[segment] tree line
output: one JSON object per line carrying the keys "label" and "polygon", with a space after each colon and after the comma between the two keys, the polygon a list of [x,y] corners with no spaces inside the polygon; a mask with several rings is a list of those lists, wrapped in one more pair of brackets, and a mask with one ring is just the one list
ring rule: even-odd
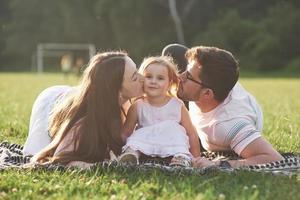
{"label": "tree line", "polygon": [[56,0],[49,1],[45,0],[0,0],[0,70],[30,70],[32,56],[36,53],[37,43],[91,43],[96,45],[98,51],[114,49],[125,49],[138,63],[146,56],[159,54],[163,47],[170,43],[183,43],[189,47],[197,45],[215,46],[229,50],[239,59],[241,68],[257,70],[267,70],[284,69],[292,71],[300,70],[300,2],[296,0],[251,0],[247,1],[233,0],[222,1],[214,0],[84,0],[68,0],[64,1]]}

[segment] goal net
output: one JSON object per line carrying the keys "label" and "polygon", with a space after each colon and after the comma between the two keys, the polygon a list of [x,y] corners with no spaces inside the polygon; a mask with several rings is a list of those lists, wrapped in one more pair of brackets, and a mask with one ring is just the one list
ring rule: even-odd
{"label": "goal net", "polygon": [[37,45],[37,49],[35,62],[36,70],[39,74],[40,73],[44,72],[47,65],[51,65],[49,60],[55,60],[54,64],[58,66],[56,68],[61,67],[61,70],[67,69],[64,65],[63,63],[67,63],[68,62],[62,60],[67,57],[69,60],[70,69],[72,67],[77,67],[76,65],[80,64],[84,64],[87,63],[90,58],[94,55],[95,55],[96,51],[95,45],[91,44],[74,44],[54,43],[41,43]]}

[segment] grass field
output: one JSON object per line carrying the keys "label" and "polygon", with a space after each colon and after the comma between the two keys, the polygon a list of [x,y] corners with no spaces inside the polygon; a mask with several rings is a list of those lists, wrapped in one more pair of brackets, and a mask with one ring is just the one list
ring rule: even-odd
{"label": "grass field", "polygon": [[[248,172],[240,172],[231,174],[223,173],[216,173],[199,176],[185,176],[165,174],[159,171],[139,172],[128,172],[112,170],[99,169],[92,172],[69,171],[65,172],[53,172],[22,170],[8,170],[0,172],[0,199],[289,199],[300,199],[300,175],[289,177],[285,176]],[[279,151],[300,153],[300,79],[294,78],[263,78],[242,78],[241,82],[247,90],[254,94],[264,110],[264,130],[263,134]],[[66,81],[60,74],[50,74],[38,75],[27,73],[0,73],[0,141],[7,140],[11,142],[24,143],[26,138],[31,108],[34,100],[40,91],[48,86],[62,84],[76,84],[77,80],[73,77]]]}

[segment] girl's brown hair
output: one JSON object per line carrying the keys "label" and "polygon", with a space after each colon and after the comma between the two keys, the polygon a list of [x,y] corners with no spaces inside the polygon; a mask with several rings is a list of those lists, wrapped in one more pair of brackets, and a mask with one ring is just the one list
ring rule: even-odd
{"label": "girl's brown hair", "polygon": [[166,67],[168,71],[168,75],[170,82],[171,82],[169,91],[167,92],[172,96],[176,96],[176,91],[178,87],[179,82],[177,65],[174,63],[172,57],[166,56],[156,56],[152,57],[149,57],[144,59],[139,69],[140,74],[144,74],[144,72],[149,65],[154,64],[158,64],[162,65]]}
{"label": "girl's brown hair", "polygon": [[[108,151],[112,150],[116,153],[120,152],[122,144],[120,136],[121,124],[121,110],[119,104],[119,91],[121,90],[125,68],[125,62],[126,52],[112,52],[100,53],[94,56],[91,60],[83,75],[81,83],[78,87],[78,91],[73,93],[63,102],[56,107],[50,120],[50,135],[54,140],[33,158],[40,163],[49,162],[66,164],[71,161],[99,162],[108,157]],[[60,143],[66,135],[76,125],[74,124],[80,120],[79,128],[76,128],[79,134],[75,134],[74,150],[67,152],[54,157],[53,154]]]}

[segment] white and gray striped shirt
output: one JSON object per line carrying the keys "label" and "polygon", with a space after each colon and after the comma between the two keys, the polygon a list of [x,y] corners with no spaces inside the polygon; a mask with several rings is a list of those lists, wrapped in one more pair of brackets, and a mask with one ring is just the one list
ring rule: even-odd
{"label": "white and gray striped shirt", "polygon": [[238,83],[237,83],[224,101],[212,111],[206,113],[202,113],[198,106],[193,102],[190,103],[190,114],[192,121],[196,128],[203,147],[209,151],[227,151],[232,150],[239,154],[243,151],[245,147],[253,141],[261,136],[263,121],[263,117],[261,109],[254,97],[250,94]]}

